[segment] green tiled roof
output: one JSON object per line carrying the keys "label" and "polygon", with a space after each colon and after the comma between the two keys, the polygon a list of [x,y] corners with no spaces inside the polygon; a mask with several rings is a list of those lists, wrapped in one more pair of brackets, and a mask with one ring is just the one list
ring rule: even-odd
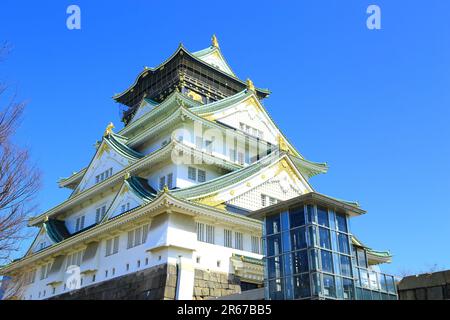
{"label": "green tiled roof", "polygon": [[244,262],[250,263],[262,266],[264,265],[264,263],[263,259],[259,259],[247,256],[237,254],[233,253],[232,256]]}
{"label": "green tiled roof", "polygon": [[56,243],[57,243],[71,236],[67,229],[64,221],[54,219],[50,219],[44,223],[44,227],[50,239]]}
{"label": "green tiled roof", "polygon": [[145,156],[143,154],[136,151],[126,145],[128,139],[124,137],[114,133],[112,133],[108,135],[103,138],[107,141],[108,141],[110,146],[116,151],[120,154],[128,158],[129,158],[136,160],[141,158]]}
{"label": "green tiled roof", "polygon": [[377,256],[383,258],[388,258],[392,257],[392,253],[391,255],[390,251],[380,251],[374,250],[371,248],[362,243],[356,236],[352,235],[352,243],[356,245],[362,247],[369,253],[375,256]]}
{"label": "green tiled roof", "polygon": [[148,186],[147,180],[144,179],[139,177],[133,176],[126,180],[126,182],[129,186],[132,191],[142,199],[147,202],[152,200],[156,197],[157,193],[157,191],[153,189],[149,184]]}
{"label": "green tiled roof", "polygon": [[212,193],[239,182],[249,177],[258,172],[263,168],[269,165],[279,157],[276,153],[272,153],[267,156],[256,162],[248,166],[221,176],[203,183],[189,187],[175,190],[171,191],[172,194],[177,197],[188,199],[204,196]]}

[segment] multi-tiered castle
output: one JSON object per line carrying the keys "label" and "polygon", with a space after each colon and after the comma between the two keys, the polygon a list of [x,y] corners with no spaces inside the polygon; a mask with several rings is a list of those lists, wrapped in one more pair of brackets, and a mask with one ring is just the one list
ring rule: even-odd
{"label": "multi-tiered castle", "polygon": [[308,178],[327,171],[326,164],[312,162],[304,158],[285,137],[271,118],[262,103],[270,92],[256,87],[250,79],[243,81],[236,76],[222,55],[217,39],[213,35],[211,47],[191,53],[182,45],[163,63],[155,68],[145,68],[128,89],[113,98],[125,107],[123,118],[124,128],[116,132],[113,123],[108,125],[89,163],[82,169],[59,182],[59,186],[74,190],[69,198],[55,207],[31,219],[28,224],[39,229],[39,233],[24,257],[3,268],[1,272],[23,280],[18,297],[25,299],[69,298],[120,299],[201,299],[231,294],[263,286],[262,223],[246,216],[250,212],[313,191]]}

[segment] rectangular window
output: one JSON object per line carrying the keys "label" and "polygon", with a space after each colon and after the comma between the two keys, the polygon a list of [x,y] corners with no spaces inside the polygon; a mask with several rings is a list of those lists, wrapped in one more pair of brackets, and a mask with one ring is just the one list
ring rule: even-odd
{"label": "rectangular window", "polygon": [[324,226],[329,227],[329,221],[328,212],[327,208],[322,207],[318,206],[317,208],[317,212],[318,220],[319,225],[323,225]]}
{"label": "rectangular window", "polygon": [[230,161],[235,162],[236,162],[236,150],[234,149],[229,149]]}
{"label": "rectangular window", "polygon": [[194,180],[195,181],[197,176],[196,172],[196,168],[192,167],[188,167],[188,177],[190,180]]}
{"label": "rectangular window", "polygon": [[242,165],[244,164],[244,153],[242,152],[238,152],[238,160],[237,162]]}
{"label": "rectangular window", "polygon": [[196,229],[197,235],[197,240],[200,241],[204,242],[205,238],[204,237],[204,224],[202,223],[197,222],[196,227],[197,231]]}
{"label": "rectangular window", "polygon": [[134,241],[134,245],[136,246],[140,245],[142,241],[141,230],[142,230],[141,228],[137,228],[136,230],[135,228],[134,234],[135,236]]}
{"label": "rectangular window", "polygon": [[130,231],[128,232],[127,249],[128,249],[132,248],[134,245],[134,231]]}
{"label": "rectangular window", "polygon": [[167,185],[169,189],[172,189],[173,187],[173,173],[169,173],[167,176]]}
{"label": "rectangular window", "polygon": [[159,188],[161,191],[164,187],[166,183],[166,178],[167,177],[163,176],[161,178],[160,176],[159,183]]}
{"label": "rectangular window", "polygon": [[337,222],[338,230],[342,232],[348,232],[347,225],[347,220],[345,214],[342,214],[336,213],[336,218]]}
{"label": "rectangular window", "polygon": [[105,180],[109,177],[112,176],[113,170],[114,169],[110,168],[109,169],[97,175],[96,175],[95,179],[95,183],[97,183],[101,182]]}
{"label": "rectangular window", "polygon": [[330,232],[328,229],[321,227],[319,227],[319,234],[320,246],[324,248],[332,250],[331,249],[331,241]]}
{"label": "rectangular window", "polygon": [[262,207],[266,207],[267,206],[267,202],[266,195],[262,194],[261,195],[261,205]]}
{"label": "rectangular window", "polygon": [[85,218],[84,214],[83,216],[78,217],[76,220],[75,232],[77,232],[83,229],[84,229]]}
{"label": "rectangular window", "polygon": [[260,238],[256,236],[251,236],[251,252],[259,254],[260,252],[260,245],[259,247],[260,242]]}
{"label": "rectangular window", "polygon": [[82,259],[84,251],[85,250],[82,250],[71,254],[67,256],[66,264],[66,268],[67,268],[72,265],[81,266]]}
{"label": "rectangular window", "polygon": [[205,182],[206,180],[206,172],[204,170],[200,170],[199,168],[198,173],[198,182]]}
{"label": "rectangular window", "polygon": [[96,215],[95,222],[98,223],[102,220],[106,213],[106,205],[103,206],[96,209]]}
{"label": "rectangular window", "polygon": [[333,261],[331,252],[325,250],[321,250],[322,272],[323,271],[333,273]]}
{"label": "rectangular window", "polygon": [[114,238],[113,245],[113,254],[114,254],[118,253],[119,249],[119,236],[118,236]]}
{"label": "rectangular window", "polygon": [[147,224],[145,225],[135,229],[128,232],[127,239],[127,249],[129,249],[145,243],[147,240],[149,229],[149,225]]}
{"label": "rectangular window", "polygon": [[227,247],[232,248],[232,231],[230,230],[224,229],[224,246]]}
{"label": "rectangular window", "polygon": [[109,239],[106,242],[106,249],[105,256],[109,256],[118,253],[119,247],[119,236],[116,236],[116,237]]}
{"label": "rectangular window", "polygon": [[52,264],[50,263],[48,263],[46,264],[41,267],[41,271],[40,280],[46,279],[47,278]]}
{"label": "rectangular window", "polygon": [[240,232],[235,232],[235,249],[242,250],[243,250],[243,234]]}
{"label": "rectangular window", "polygon": [[128,201],[128,203],[121,205],[121,213],[123,213],[130,210],[130,204]]}
{"label": "rectangular window", "polygon": [[147,240],[149,230],[149,226],[148,224],[141,227],[143,228],[142,235],[142,244],[145,244]]}
{"label": "rectangular window", "polygon": [[214,226],[208,225],[206,225],[206,242],[212,244],[214,244],[215,243],[214,238],[215,230]]}
{"label": "rectangular window", "polygon": [[357,258],[358,266],[360,267],[367,268],[367,263],[365,251],[362,249],[357,248],[359,249],[356,250],[357,254]]}

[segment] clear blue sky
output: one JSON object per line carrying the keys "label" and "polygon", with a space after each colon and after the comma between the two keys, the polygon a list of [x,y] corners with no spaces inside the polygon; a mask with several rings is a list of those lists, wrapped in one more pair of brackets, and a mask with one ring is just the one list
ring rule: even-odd
{"label": "clear blue sky", "polygon": [[[329,163],[329,174],[313,178],[312,182],[318,191],[335,197],[358,201],[369,214],[352,220],[353,232],[371,247],[381,250],[390,249],[394,255],[394,263],[383,268],[390,272],[421,271],[435,264],[450,269],[450,213],[447,201],[450,195],[449,109],[450,105],[450,2],[446,0],[408,1],[357,0],[323,1],[190,1],[64,1],[2,1],[0,5],[0,40],[9,40],[15,48],[6,62],[0,64],[0,79],[17,88],[19,98],[29,100],[26,116],[16,141],[31,147],[33,159],[42,170],[44,183],[38,199],[42,211],[64,200],[70,193],[57,187],[56,180],[86,166],[93,154],[95,140],[100,139],[105,127],[111,121],[119,125],[119,106],[110,97],[129,86],[144,66],[155,66],[172,54],[180,41],[192,51],[209,47],[211,34],[216,33],[224,54],[234,70],[242,80],[250,76],[257,86],[270,88],[273,95],[264,103],[277,123],[298,149],[310,160]],[[382,12],[382,30],[372,32],[366,28],[366,8],[371,4],[380,5]],[[70,31],[66,27],[66,7],[75,3],[81,7],[81,30]]]}

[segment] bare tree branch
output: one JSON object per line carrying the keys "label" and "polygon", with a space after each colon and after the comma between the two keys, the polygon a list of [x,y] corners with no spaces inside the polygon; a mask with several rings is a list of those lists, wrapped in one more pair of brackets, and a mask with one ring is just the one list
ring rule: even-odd
{"label": "bare tree branch", "polygon": [[[25,102],[17,102],[16,95],[12,94],[6,101],[8,101],[5,106],[0,106],[0,265],[8,262],[14,254],[19,251],[22,241],[28,237],[28,233],[24,231],[27,221],[31,214],[35,210],[34,199],[40,185],[40,173],[35,166],[30,164],[29,153],[27,149],[18,147],[12,142],[12,138],[19,126],[20,126],[26,104]],[[8,289],[10,297],[19,297],[24,285],[24,279],[25,275],[19,273],[8,280],[9,285]],[[9,44],[5,42],[0,44],[0,62],[4,60],[11,48]],[[4,96],[7,92],[9,88],[4,84],[0,83],[0,96]]]}

